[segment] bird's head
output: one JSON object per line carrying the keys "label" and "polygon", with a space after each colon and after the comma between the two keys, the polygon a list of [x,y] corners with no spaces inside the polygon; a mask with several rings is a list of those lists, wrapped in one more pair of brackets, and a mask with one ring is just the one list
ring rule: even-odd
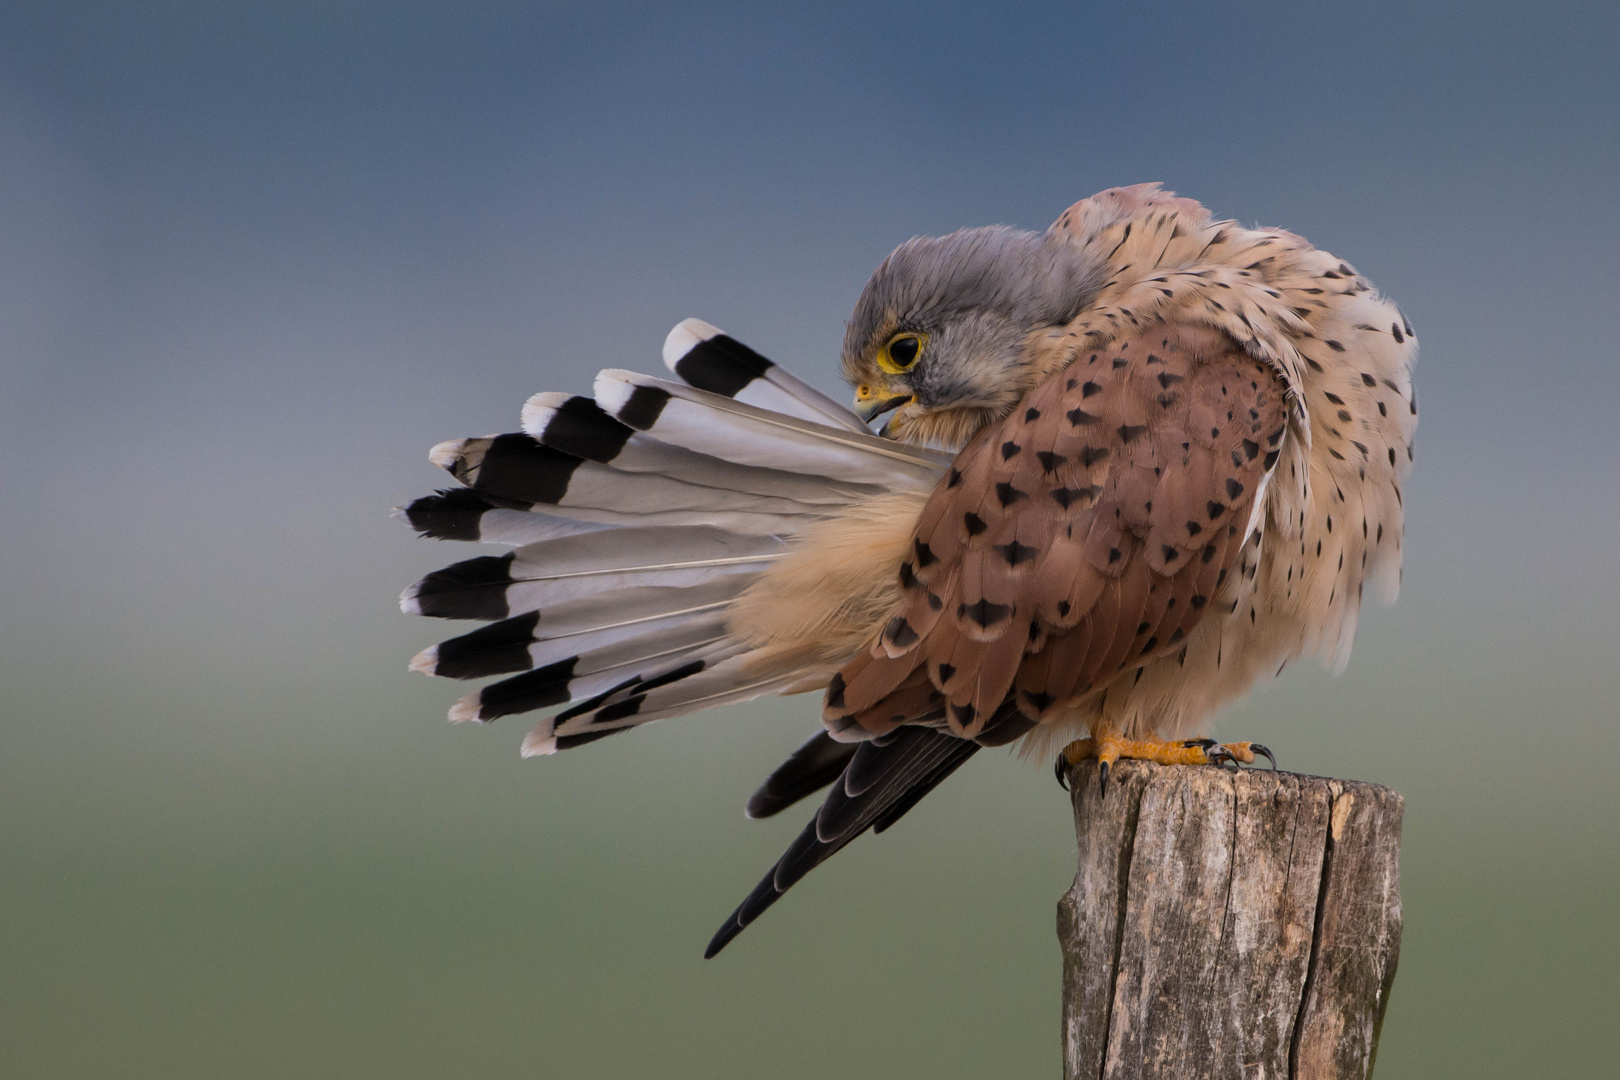
{"label": "bird's head", "polygon": [[1060,234],[1024,232],[1000,225],[964,230],[939,238],[915,238],[899,246],[877,269],[863,291],[847,327],[842,356],[843,376],[855,386],[855,411],[867,422],[886,415],[884,434],[903,441],[956,450],[986,424],[1003,418],[1046,373],[1034,355],[1036,343],[1053,327],[1067,324],[1097,292],[1103,274],[1095,259]]}

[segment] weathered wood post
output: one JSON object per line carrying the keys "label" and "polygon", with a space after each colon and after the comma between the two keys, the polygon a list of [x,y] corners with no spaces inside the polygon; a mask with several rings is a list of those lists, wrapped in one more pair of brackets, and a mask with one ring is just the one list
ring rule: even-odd
{"label": "weathered wood post", "polygon": [[1095,761],[1074,768],[1071,779],[1080,865],[1074,885],[1059,903],[1058,930],[1064,954],[1063,1037],[1066,1080],[1157,1078],[1342,1080],[1369,1077],[1398,956],[1402,918],[1397,879],[1402,796],[1377,785],[1265,771],[1228,772],[1120,761],[1101,796]]}

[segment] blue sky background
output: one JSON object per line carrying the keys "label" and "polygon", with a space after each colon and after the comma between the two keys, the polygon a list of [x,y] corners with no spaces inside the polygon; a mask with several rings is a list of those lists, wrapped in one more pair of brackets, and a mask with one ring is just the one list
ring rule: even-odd
{"label": "blue sky background", "polygon": [[541,762],[517,760],[522,725],[453,731],[441,719],[458,688],[406,674],[405,661],[441,629],[397,614],[398,589],[466,549],[415,541],[387,510],[443,481],[425,453],[440,438],[510,429],[531,391],[581,388],[604,365],[656,370],[663,333],[688,314],[712,320],[842,398],[833,363],[847,312],[872,266],[905,237],[997,221],[1041,229],[1072,201],[1110,185],[1158,179],[1225,216],[1293,229],[1351,262],[1401,303],[1421,335],[1419,456],[1409,495],[1406,589],[1396,608],[1369,612],[1345,676],[1297,669],[1222,720],[1222,734],[1266,740],[1292,769],[1387,782],[1407,794],[1405,943],[1379,1062],[1380,1077],[1605,1075],[1616,1054],[1617,725],[1620,330],[1620,11],[1611,4],[841,5],[659,9],[592,4],[12,3],[0,8],[0,748],[1,1067],[26,1076],[827,1075],[1053,1075],[1057,1068],[1058,963],[1051,908],[1074,871],[1065,803],[1044,769],[985,754],[895,831],[863,842],[817,873],[716,963],[697,960],[709,934],[800,824],[741,820],[746,793],[815,723],[808,700],[733,707]]}

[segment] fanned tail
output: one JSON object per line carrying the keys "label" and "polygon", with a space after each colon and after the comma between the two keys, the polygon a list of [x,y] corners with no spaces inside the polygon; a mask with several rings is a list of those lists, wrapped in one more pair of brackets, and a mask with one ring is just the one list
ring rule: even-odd
{"label": "fanned tail", "polygon": [[[424,577],[401,596],[407,613],[490,624],[424,650],[411,662],[413,670],[461,680],[505,675],[454,703],[451,720],[484,722],[526,712],[551,709],[522,743],[526,757],[574,747],[655,719],[800,688],[813,673],[802,660],[768,656],[735,633],[727,615],[733,603],[790,550],[794,535],[875,495],[931,489],[948,463],[947,456],[872,436],[855,414],[709,324],[687,319],[665,341],[664,359],[681,384],[623,371],[602,372],[594,396],[536,393],[523,408],[522,431],[440,443],[429,456],[462,484],[405,505],[398,513],[423,536],[506,545],[508,552],[465,559]],[[831,781],[848,754],[841,750],[784,775],[769,803],[777,809]]]}
{"label": "fanned tail", "polygon": [[787,545],[777,537],[740,535],[708,525],[614,529],[559,538],[521,547],[503,556],[484,556],[435,571],[405,591],[401,606],[409,613],[448,618],[502,619],[562,602],[603,596],[625,587],[692,587],[745,574],[748,580],[780,558]]}

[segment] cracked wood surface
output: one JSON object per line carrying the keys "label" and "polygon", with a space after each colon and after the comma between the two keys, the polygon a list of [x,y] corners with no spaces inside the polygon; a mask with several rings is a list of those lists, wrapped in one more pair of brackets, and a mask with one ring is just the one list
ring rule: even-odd
{"label": "cracked wood surface", "polygon": [[1124,760],[1116,764],[1105,798],[1099,795],[1096,762],[1086,762],[1072,771],[1079,867],[1075,883],[1059,904],[1058,927],[1064,954],[1063,1034],[1066,1079],[1106,1080],[1173,1077],[1322,1080],[1369,1077],[1397,960],[1401,925],[1398,873],[1402,796],[1376,785],[1265,771],[1231,774],[1212,768],[1168,767]]}

